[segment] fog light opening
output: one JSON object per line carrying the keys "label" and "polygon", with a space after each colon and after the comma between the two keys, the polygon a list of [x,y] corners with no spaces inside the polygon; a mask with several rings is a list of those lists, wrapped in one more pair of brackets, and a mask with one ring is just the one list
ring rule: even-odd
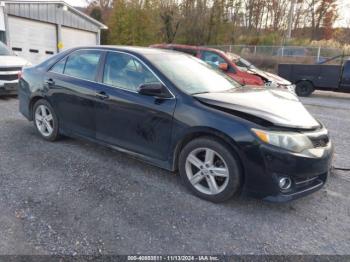
{"label": "fog light opening", "polygon": [[280,189],[285,190],[286,190],[290,189],[292,185],[292,181],[291,179],[287,177],[282,177],[284,178],[280,178],[279,181],[279,185]]}

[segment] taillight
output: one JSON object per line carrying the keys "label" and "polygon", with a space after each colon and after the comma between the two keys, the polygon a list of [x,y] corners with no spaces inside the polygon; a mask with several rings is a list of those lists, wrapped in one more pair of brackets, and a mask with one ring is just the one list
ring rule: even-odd
{"label": "taillight", "polygon": [[22,70],[18,72],[18,80],[21,79],[22,75]]}

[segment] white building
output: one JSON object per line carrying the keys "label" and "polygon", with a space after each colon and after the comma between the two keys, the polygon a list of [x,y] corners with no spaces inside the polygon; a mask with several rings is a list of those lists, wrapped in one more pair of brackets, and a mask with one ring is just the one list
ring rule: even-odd
{"label": "white building", "polygon": [[25,1],[27,0],[18,1],[14,0],[10,1],[0,1],[0,40],[8,45],[17,55],[22,57],[35,64],[56,53],[69,48],[77,46],[95,45],[100,43],[100,31],[107,28],[105,25],[90,17],[63,1]]}

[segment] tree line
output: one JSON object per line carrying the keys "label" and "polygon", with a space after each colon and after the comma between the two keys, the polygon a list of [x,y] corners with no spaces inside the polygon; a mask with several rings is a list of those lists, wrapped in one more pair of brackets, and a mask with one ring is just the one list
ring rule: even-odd
{"label": "tree line", "polygon": [[102,43],[107,44],[140,45],[147,45],[155,43],[179,43],[201,45],[234,44],[281,44],[287,42],[286,35],[292,2],[295,1],[292,23],[292,37],[297,41],[304,41],[334,38],[334,23],[338,17],[337,0],[87,0],[89,4],[86,13],[109,26],[109,30],[103,33]]}

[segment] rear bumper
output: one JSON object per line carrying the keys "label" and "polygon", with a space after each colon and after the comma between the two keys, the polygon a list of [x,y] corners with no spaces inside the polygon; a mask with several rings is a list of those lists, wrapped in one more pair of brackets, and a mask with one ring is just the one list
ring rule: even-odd
{"label": "rear bumper", "polygon": [[15,81],[8,82],[0,81],[0,95],[14,95],[18,93],[18,82],[17,80]]}

